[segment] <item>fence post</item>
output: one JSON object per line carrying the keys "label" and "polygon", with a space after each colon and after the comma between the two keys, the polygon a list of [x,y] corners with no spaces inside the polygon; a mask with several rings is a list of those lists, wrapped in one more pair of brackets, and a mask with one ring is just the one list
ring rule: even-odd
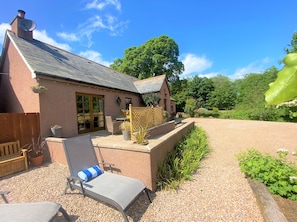
{"label": "fence post", "polygon": [[130,138],[132,139],[133,124],[133,109],[132,104],[129,104],[129,112],[130,126]]}

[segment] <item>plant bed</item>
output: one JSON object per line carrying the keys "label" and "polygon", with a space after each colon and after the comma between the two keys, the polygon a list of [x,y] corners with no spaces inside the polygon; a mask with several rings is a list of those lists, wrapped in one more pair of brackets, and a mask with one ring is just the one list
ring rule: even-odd
{"label": "plant bed", "polygon": [[297,205],[297,201],[290,200],[276,195],[272,195],[272,196],[276,202],[282,213],[283,213],[286,218],[288,222],[295,222],[296,220]]}
{"label": "plant bed", "polygon": [[253,180],[249,178],[247,178],[249,184],[254,194],[257,201],[257,204],[265,221],[286,221],[285,215],[282,213],[279,207],[269,191],[265,185],[255,180]]}
{"label": "plant bed", "polygon": [[248,178],[249,183],[256,197],[260,209],[266,221],[296,221],[297,201],[297,182],[296,178],[297,172],[297,168],[295,164],[287,160],[288,150],[282,149],[277,150],[278,157],[274,157],[268,154],[264,154],[254,149],[250,149],[249,151],[240,153],[237,156],[241,170]]}
{"label": "plant bed", "polygon": [[158,180],[157,183],[158,188],[167,190],[170,189],[177,189],[182,182],[186,180],[192,180],[192,175],[198,168],[202,159],[208,154],[210,150],[207,139],[206,133],[201,127],[195,127],[190,131],[178,142],[173,150],[169,152],[164,162],[160,165],[159,165],[157,177]]}
{"label": "plant bed", "polygon": [[255,196],[260,210],[262,214],[266,221],[285,221],[284,218],[289,222],[295,222],[296,220],[297,205],[297,201],[290,200],[279,196],[277,195],[273,195],[268,191],[267,187],[263,184],[254,180],[248,178],[248,181]]}
{"label": "plant bed", "polygon": [[237,156],[239,163],[241,171],[247,176],[254,180],[256,180],[266,185],[270,192],[277,195],[293,200],[297,200],[297,168],[295,164],[286,160],[289,151],[282,149],[277,150],[278,156],[277,158],[272,156],[268,154],[263,154],[259,151],[255,149],[251,149],[246,152],[239,153]]}

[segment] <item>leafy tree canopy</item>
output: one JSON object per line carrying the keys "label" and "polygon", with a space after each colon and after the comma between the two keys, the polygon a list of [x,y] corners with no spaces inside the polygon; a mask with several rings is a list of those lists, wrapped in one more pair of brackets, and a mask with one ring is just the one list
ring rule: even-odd
{"label": "leafy tree canopy", "polygon": [[185,109],[184,111],[189,114],[190,114],[191,118],[192,117],[194,116],[194,112],[197,107],[197,104],[195,99],[191,98],[186,100]]}
{"label": "leafy tree canopy", "polygon": [[177,112],[183,112],[185,107],[186,101],[188,98],[188,80],[186,79],[177,79],[177,80],[171,83],[170,88],[172,95],[172,96],[175,100],[176,104],[176,108]]}
{"label": "leafy tree canopy", "polygon": [[220,75],[217,76],[210,79],[212,80],[214,86],[214,90],[211,92],[209,100],[207,103],[207,107],[213,108],[214,107],[221,109],[232,109],[234,106],[236,102],[236,93],[234,85],[228,77]]}
{"label": "leafy tree canopy", "polygon": [[156,106],[158,105],[160,101],[160,97],[159,93],[146,93],[148,94],[144,94],[143,93],[142,98],[144,102],[147,106]]}
{"label": "leafy tree canopy", "polygon": [[194,76],[189,82],[188,87],[189,92],[189,96],[190,96],[196,100],[198,104],[198,108],[203,106],[205,102],[207,102],[209,98],[211,93],[214,89],[214,88],[212,80],[205,77]]}
{"label": "leafy tree canopy", "polygon": [[246,75],[244,79],[240,80],[239,81],[237,94],[238,92],[238,102],[237,107],[246,108],[266,107],[265,106],[265,99],[264,94],[265,92],[268,88],[270,83],[276,79],[277,74],[278,70],[274,67],[271,67],[261,74],[257,74],[253,73]]}
{"label": "leafy tree canopy", "polygon": [[118,58],[109,66],[114,69],[140,79],[143,79],[151,77],[165,74],[169,82],[175,81],[178,77],[184,70],[184,66],[182,62],[178,61],[179,51],[178,46],[174,40],[165,35],[148,40],[145,44],[141,45],[138,47],[133,46],[125,50],[123,59]]}

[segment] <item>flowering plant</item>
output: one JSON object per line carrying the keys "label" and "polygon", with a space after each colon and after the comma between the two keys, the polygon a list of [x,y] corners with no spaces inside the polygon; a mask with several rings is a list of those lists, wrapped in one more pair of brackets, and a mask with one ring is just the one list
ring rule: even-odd
{"label": "flowering plant", "polygon": [[130,122],[126,121],[123,122],[119,125],[121,126],[119,126],[122,131],[130,131]]}
{"label": "flowering plant", "polygon": [[129,110],[123,109],[121,109],[121,111],[124,116],[128,116],[129,114]]}

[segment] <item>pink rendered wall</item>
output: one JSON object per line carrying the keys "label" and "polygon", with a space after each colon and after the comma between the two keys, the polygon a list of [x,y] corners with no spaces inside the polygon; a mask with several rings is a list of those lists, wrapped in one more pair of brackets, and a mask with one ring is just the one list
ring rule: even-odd
{"label": "pink rendered wall", "polygon": [[[93,139],[94,148],[99,162],[111,163],[115,164],[113,168],[115,173],[139,179],[145,183],[148,189],[155,191],[157,188],[157,177],[158,167],[165,159],[170,151],[174,148],[176,143],[192,128],[194,127],[194,122],[189,121],[177,128],[159,138],[160,139],[150,140],[149,149],[145,148],[139,148],[127,149],[123,142],[122,147],[115,148],[113,147],[107,147],[100,139]],[[49,154],[48,158],[53,162],[57,162],[62,164],[67,165],[66,159],[61,138],[46,138]]]}
{"label": "pink rendered wall", "polygon": [[116,149],[118,150],[95,146],[96,153],[100,163],[101,162],[114,163],[113,170],[114,173],[117,173],[122,175],[126,175],[133,178],[137,178],[147,185],[150,190],[154,189],[153,185],[151,184],[153,179],[152,180],[151,163],[151,158],[149,152],[137,152],[129,150],[120,149]]}
{"label": "pink rendered wall", "polygon": [[[76,111],[76,92],[98,95],[104,96],[104,107],[105,115],[118,116],[121,114],[121,109],[125,109],[125,98],[132,98],[133,105],[140,106],[140,98],[137,94],[125,92],[118,90],[109,90],[96,87],[91,87],[87,85],[79,84],[81,85],[68,81],[58,81],[58,79],[47,79],[37,76],[37,79],[32,78],[32,74],[22,58],[20,56],[12,43],[11,43],[7,37],[7,53],[4,59],[4,64],[2,72],[10,74],[8,75],[1,75],[1,96],[6,99],[1,99],[1,112],[22,112],[26,113],[31,112],[36,112],[40,113],[40,131],[43,138],[51,135],[50,126],[57,124],[63,127],[63,137],[69,137],[78,135]],[[41,94],[33,93],[31,86],[35,86],[39,84],[44,86],[48,89]],[[116,101],[117,96],[121,98],[120,106]]]}
{"label": "pink rendered wall", "polygon": [[[51,135],[50,126],[58,124],[62,126],[62,131],[63,137],[70,137],[78,135],[77,123],[76,102],[76,93],[81,93],[104,96],[104,114],[114,116],[120,116],[121,110],[125,108],[125,97],[132,98],[133,105],[140,106],[140,102],[139,97],[137,94],[128,93],[115,90],[111,91],[112,90],[102,89],[97,87],[93,87],[68,81],[58,81],[54,79],[45,79],[40,77],[40,83],[45,86],[47,90],[40,94],[40,116],[41,134],[44,138]],[[116,103],[116,98],[119,96],[121,99],[121,103],[120,105]]]}
{"label": "pink rendered wall", "polygon": [[[174,116],[176,112],[175,107],[175,102],[174,104],[171,100],[171,95],[170,91],[169,86],[165,80],[161,88],[160,92],[160,96],[161,100],[160,99],[159,105],[165,109],[166,106],[166,111],[171,115],[169,116]],[[164,103],[164,99],[166,99],[166,104]],[[173,105],[172,109],[171,106],[171,105]]]}
{"label": "pink rendered wall", "polygon": [[[58,124],[62,126],[63,137],[70,137],[78,135],[76,111],[76,93],[84,93],[104,96],[104,109],[105,115],[118,116],[122,115],[120,109],[125,109],[125,98],[131,98],[134,106],[142,106],[140,96],[137,94],[125,92],[118,90],[111,90],[104,88],[95,87],[68,81],[60,81],[56,79],[43,78],[41,75],[35,79],[32,76],[32,72],[18,53],[13,44],[7,38],[8,42],[7,46],[7,55],[4,60],[4,65],[3,72],[9,73],[9,75],[2,75],[1,84],[1,94],[6,100],[1,100],[1,106],[6,108],[2,112],[40,112],[40,131],[43,138],[51,135],[50,126]],[[160,92],[161,96],[160,106],[165,107],[164,100],[166,97],[166,107],[170,114],[170,94],[168,84],[164,82]],[[32,92],[31,87],[39,84],[43,85],[48,89],[42,93],[38,94]],[[120,106],[116,101],[117,97],[121,98]]]}
{"label": "pink rendered wall", "polygon": [[[149,152],[137,152],[129,150],[119,149],[112,149],[94,146],[95,151],[99,162],[111,163],[115,164],[112,168],[114,173],[131,177],[139,179],[146,184],[149,189],[153,190],[156,188],[152,184],[151,161]],[[50,160],[67,166],[67,162],[63,147],[62,141],[63,139],[49,138],[47,139],[48,153],[45,160]]]}
{"label": "pink rendered wall", "polygon": [[8,48],[6,56],[4,59],[4,67],[2,72],[10,74],[6,75],[2,75],[1,84],[1,94],[6,98],[1,106],[5,107],[4,112],[39,112],[39,99],[38,95],[34,94],[31,89],[31,86],[39,84],[32,77],[32,73],[26,65],[23,60],[20,56],[12,43],[7,38],[8,42]]}

